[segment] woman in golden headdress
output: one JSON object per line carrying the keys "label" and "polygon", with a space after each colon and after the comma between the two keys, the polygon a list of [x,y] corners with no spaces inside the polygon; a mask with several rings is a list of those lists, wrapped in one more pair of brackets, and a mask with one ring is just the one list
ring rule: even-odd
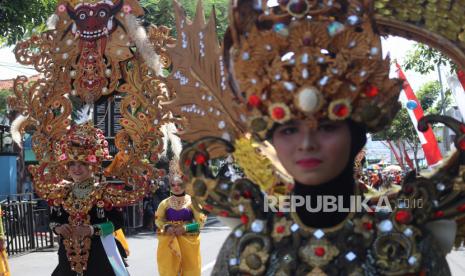
{"label": "woman in golden headdress", "polygon": [[162,201],[159,205],[155,215],[155,221],[158,229],[157,233],[158,237],[157,262],[159,273],[162,276],[180,275],[185,276],[198,276],[201,272],[200,235],[199,231],[202,228],[206,218],[205,215],[193,208],[190,195],[185,193],[185,185],[177,163],[177,159],[173,159],[170,163],[169,183],[171,192],[171,196]]}
{"label": "woman in golden headdress", "polygon": [[[59,262],[52,275],[56,276],[85,275],[128,275],[123,259],[126,255],[124,248],[118,240],[114,237],[113,233],[121,228],[124,222],[122,213],[119,208],[130,203],[144,194],[144,190],[124,191],[102,181],[102,161],[109,159],[108,144],[101,130],[94,128],[91,122],[79,125],[74,125],[59,141],[54,144],[54,152],[53,162],[37,167],[32,167],[35,189],[40,196],[48,201],[51,207],[50,224],[52,231],[60,237],[58,254]],[[50,175],[52,172],[61,174],[64,179],[54,184],[53,180]]]}
{"label": "woman in golden headdress", "polygon": [[[184,149],[181,160],[185,172],[192,177],[188,187],[193,193],[192,201],[202,205],[203,212],[240,219],[218,256],[213,275],[450,275],[445,255],[451,248],[451,237],[455,237],[455,224],[451,219],[464,216],[465,126],[450,118],[430,115],[419,121],[419,128],[426,131],[429,123],[443,121],[457,133],[456,145],[459,149],[441,168],[428,178],[408,175],[394,201],[382,196],[375,208],[367,205],[354,179],[355,158],[366,142],[366,132],[375,132],[389,125],[399,108],[398,99],[402,82],[389,78],[390,58],[383,58],[379,31],[402,30],[413,36],[422,36],[423,40],[436,41],[425,35],[430,25],[418,20],[419,28],[392,21],[397,9],[382,1],[317,1],[301,0],[279,1],[239,1],[231,1],[230,24],[225,36],[222,57],[214,35],[214,19],[205,24],[200,11],[191,23],[176,4],[175,8],[178,19],[178,45],[174,51],[174,77],[171,82],[177,93],[172,105],[178,114],[186,117],[190,125],[182,130],[193,143]],[[233,154],[235,161],[243,168],[247,179],[212,173],[208,160],[217,156],[220,151]],[[271,165],[261,154],[269,142],[273,145],[280,163],[292,178],[293,185],[283,185],[281,178],[270,169]],[[453,32],[454,44],[447,44],[461,65],[465,64],[464,46],[455,36],[459,33]],[[270,196],[278,191],[277,187],[288,187],[284,203]],[[435,225],[443,225],[442,231],[434,231]],[[201,92],[193,91],[191,79]],[[455,8],[462,12],[464,7],[457,4]],[[253,142],[245,142],[252,133]],[[380,14],[374,16],[375,7]]]}

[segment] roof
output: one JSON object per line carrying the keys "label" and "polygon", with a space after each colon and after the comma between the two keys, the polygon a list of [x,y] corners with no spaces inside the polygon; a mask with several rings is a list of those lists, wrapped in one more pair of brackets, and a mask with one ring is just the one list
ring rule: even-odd
{"label": "roof", "polygon": [[[7,89],[12,89],[14,84],[14,80],[16,79],[9,79],[5,80],[0,80],[0,90]],[[37,81],[40,77],[40,75],[38,74],[33,76],[32,76],[27,79],[30,81]]]}

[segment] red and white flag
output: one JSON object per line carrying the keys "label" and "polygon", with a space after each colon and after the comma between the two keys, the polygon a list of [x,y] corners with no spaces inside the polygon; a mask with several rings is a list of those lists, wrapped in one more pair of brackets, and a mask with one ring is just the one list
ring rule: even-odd
{"label": "red and white flag", "polygon": [[406,77],[398,63],[396,63],[398,76],[403,82],[403,91],[401,92],[400,99],[406,106],[410,117],[414,125],[421,143],[424,154],[427,162],[429,166],[433,166],[442,160],[442,156],[438,146],[438,144],[434,134],[430,127],[426,132],[422,132],[417,129],[418,122],[424,115],[424,113],[420,103],[417,98],[406,78]]}
{"label": "red and white flag", "polygon": [[455,101],[462,116],[462,118],[465,118],[465,74],[463,71],[459,71],[458,70],[457,75],[453,75],[447,78],[448,83],[449,87],[450,88],[455,99]]}

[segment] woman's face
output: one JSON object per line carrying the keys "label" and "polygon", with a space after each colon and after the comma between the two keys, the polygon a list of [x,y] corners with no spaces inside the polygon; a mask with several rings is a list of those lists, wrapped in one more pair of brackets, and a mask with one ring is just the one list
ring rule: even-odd
{"label": "woman's face", "polygon": [[175,195],[179,195],[183,193],[184,193],[185,189],[184,190],[182,179],[181,179],[177,177],[175,179],[170,181],[170,186],[171,192]]}
{"label": "woman's face", "polygon": [[71,161],[73,162],[69,162],[67,166],[69,175],[73,180],[75,182],[81,182],[91,177],[92,173],[88,165],[82,162],[77,162]]}
{"label": "woman's face", "polygon": [[287,123],[280,126],[273,132],[272,141],[277,153],[279,159],[287,171],[300,183],[306,185],[318,185],[327,182],[336,177],[343,171],[349,161],[351,141],[350,131],[347,123],[343,121],[339,122],[330,121],[322,122],[317,129],[311,129],[306,121],[300,120]]}

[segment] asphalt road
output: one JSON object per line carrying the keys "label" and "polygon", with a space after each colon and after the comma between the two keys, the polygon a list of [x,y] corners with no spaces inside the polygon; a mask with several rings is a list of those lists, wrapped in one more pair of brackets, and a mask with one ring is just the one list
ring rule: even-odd
{"label": "asphalt road", "polygon": [[[129,265],[129,269],[131,276],[151,276],[158,275],[158,270],[156,262],[156,256],[157,240],[156,235],[152,232],[138,234],[127,238],[130,250],[130,255],[128,259]],[[9,263],[12,276],[25,276],[50,275],[56,266],[58,261],[56,250],[46,252],[35,252],[20,256],[10,258]],[[229,228],[218,223],[214,223],[213,225],[207,226],[202,230],[201,237],[202,271],[202,275],[210,275],[217,255],[224,241],[229,233]]]}
{"label": "asphalt road", "polygon": [[[156,258],[157,239],[154,233],[142,233],[127,238],[131,252],[128,261],[130,266],[129,270],[132,276],[153,276],[158,275],[157,269]],[[57,256],[55,250],[50,252],[40,252],[30,253],[22,256],[9,258],[9,262],[12,276],[25,276],[50,275],[57,264]],[[210,275],[217,255],[223,242],[229,233],[229,228],[222,226],[219,222],[205,227],[201,234],[202,273],[202,275]],[[465,251],[452,251],[447,257],[453,276],[461,276],[465,275]]]}

